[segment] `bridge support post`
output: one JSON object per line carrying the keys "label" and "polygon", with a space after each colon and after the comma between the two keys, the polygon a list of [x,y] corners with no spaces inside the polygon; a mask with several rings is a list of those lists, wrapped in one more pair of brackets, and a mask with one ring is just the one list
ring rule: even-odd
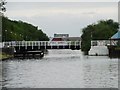
{"label": "bridge support post", "polygon": [[46,42],[44,42],[45,44],[45,50],[46,48]]}
{"label": "bridge support post", "polygon": [[63,46],[63,50],[65,48],[64,44]]}
{"label": "bridge support post", "polygon": [[[51,48],[52,50],[52,44],[50,44]],[[50,41],[50,43],[51,43],[51,42]]]}
{"label": "bridge support post", "polygon": [[69,50],[71,45],[71,40],[68,44],[69,46]]}
{"label": "bridge support post", "polygon": [[20,51],[20,42],[18,42],[19,49]]}
{"label": "bridge support post", "polygon": [[25,42],[25,49],[27,49],[27,42]]}
{"label": "bridge support post", "polygon": [[38,42],[38,49],[40,49],[40,42]]}
{"label": "bridge support post", "polygon": [[32,43],[32,51],[33,49],[33,41]]}
{"label": "bridge support post", "polygon": [[57,45],[57,49],[59,49],[59,45]]}
{"label": "bridge support post", "polygon": [[76,40],[74,44],[75,48],[76,50]]}

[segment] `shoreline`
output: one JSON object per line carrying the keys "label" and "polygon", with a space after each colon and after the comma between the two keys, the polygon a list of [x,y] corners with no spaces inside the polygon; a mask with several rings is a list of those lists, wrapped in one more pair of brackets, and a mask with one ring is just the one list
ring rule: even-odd
{"label": "shoreline", "polygon": [[0,49],[0,59],[1,61],[13,58],[14,57],[14,53],[12,52],[14,52],[14,48],[10,47],[3,47],[1,48]]}
{"label": "shoreline", "polygon": [[13,58],[13,56],[11,55],[5,54],[7,55],[0,54],[0,59],[1,61]]}

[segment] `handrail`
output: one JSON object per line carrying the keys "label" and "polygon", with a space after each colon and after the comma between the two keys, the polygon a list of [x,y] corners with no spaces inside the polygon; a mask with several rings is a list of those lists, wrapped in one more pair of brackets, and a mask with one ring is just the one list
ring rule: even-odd
{"label": "handrail", "polygon": [[81,45],[81,41],[12,41],[10,42],[3,42],[4,44],[4,46],[8,46],[12,47],[17,46],[54,46],[57,45],[55,46],[65,45],[69,45],[80,46]]}

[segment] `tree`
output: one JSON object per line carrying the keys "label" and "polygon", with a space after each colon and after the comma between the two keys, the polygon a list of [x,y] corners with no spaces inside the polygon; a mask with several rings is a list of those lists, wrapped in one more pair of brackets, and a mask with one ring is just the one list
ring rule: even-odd
{"label": "tree", "polygon": [[3,31],[2,36],[2,41],[20,41],[24,40],[29,41],[48,41],[49,39],[47,35],[41,30],[39,30],[37,26],[33,26],[33,25],[26,22],[21,21],[17,21],[11,20],[5,17],[2,17],[2,31],[3,29],[2,33]]}
{"label": "tree", "polygon": [[108,40],[111,36],[117,32],[119,27],[119,23],[117,22],[115,22],[111,19],[107,20],[101,20],[97,22],[99,23],[90,25],[86,26],[88,27],[83,28],[82,33],[83,31],[82,37],[81,35],[82,41],[82,46],[81,47],[82,51],[88,52],[90,50],[91,46],[91,40]]}

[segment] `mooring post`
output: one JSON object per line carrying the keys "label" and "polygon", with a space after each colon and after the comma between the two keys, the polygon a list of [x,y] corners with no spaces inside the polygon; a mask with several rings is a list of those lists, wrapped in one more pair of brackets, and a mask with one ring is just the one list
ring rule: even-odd
{"label": "mooring post", "polygon": [[44,57],[44,50],[41,50],[40,55],[41,58]]}

